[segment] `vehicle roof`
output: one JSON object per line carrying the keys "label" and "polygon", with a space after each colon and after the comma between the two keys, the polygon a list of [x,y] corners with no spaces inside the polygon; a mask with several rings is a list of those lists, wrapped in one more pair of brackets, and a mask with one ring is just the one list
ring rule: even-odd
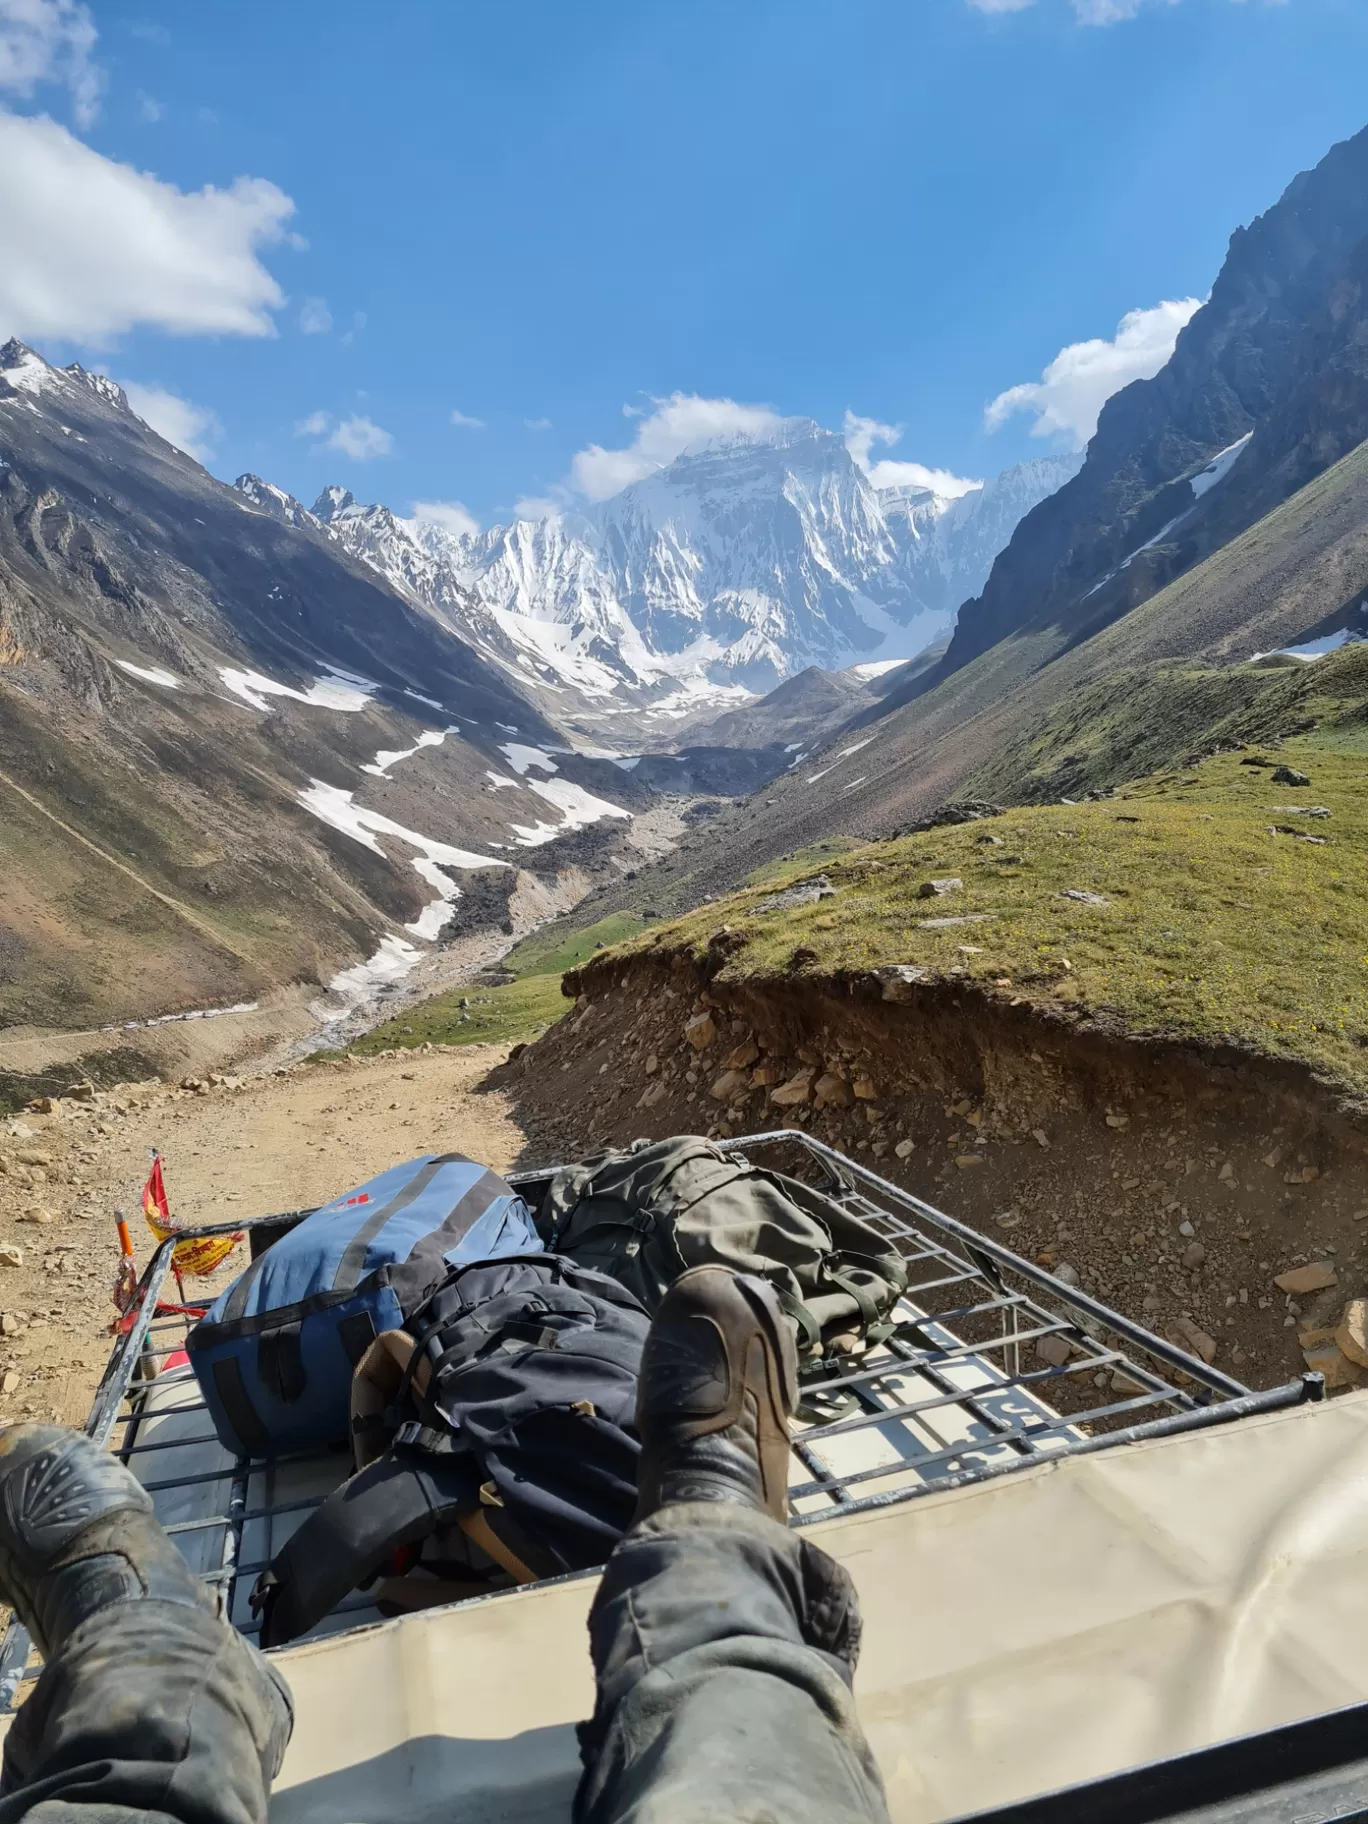
{"label": "vehicle roof", "polygon": [[[812,1535],[849,1566],[862,1596],[867,1628],[856,1687],[862,1717],[888,1784],[893,1824],[927,1824],[1361,1700],[1368,1686],[1368,1392],[1055,1463],[819,1524]],[[297,1694],[299,1723],[272,1806],[273,1824],[337,1819],[565,1819],[579,1766],[572,1725],[593,1707],[585,1622],[596,1579],[592,1573],[303,1645],[278,1656]]]}

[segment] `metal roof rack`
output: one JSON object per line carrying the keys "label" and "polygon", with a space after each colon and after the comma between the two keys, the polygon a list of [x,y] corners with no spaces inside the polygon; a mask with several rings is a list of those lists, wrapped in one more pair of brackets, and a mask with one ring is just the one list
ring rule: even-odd
{"label": "metal roof rack", "polygon": [[[1017,1471],[1046,1460],[1216,1424],[1322,1397],[1316,1374],[1258,1393],[798,1129],[724,1141],[726,1151],[759,1161],[777,1151],[784,1168],[812,1181],[895,1245],[909,1263],[909,1289],[893,1311],[894,1332],[861,1353],[826,1358],[803,1369],[801,1410],[793,1426],[791,1513],[796,1526]],[[222,1590],[226,1615],[245,1636],[258,1631],[247,1600],[252,1584],[299,1523],[350,1471],[344,1448],[266,1462],[235,1456],[218,1443],[185,1354],[188,1317],[156,1315],[175,1240],[159,1245],[139,1282],[134,1322],[118,1340],[93,1402],[86,1433],[117,1452],[152,1495],[156,1511],[195,1572]],[[31,1669],[28,1635],[12,1620],[0,1650],[0,1709],[12,1708]],[[329,1634],[381,1619],[369,1596],[355,1591],[314,1632]],[[183,1230],[182,1237],[285,1228],[311,1211]],[[533,1193],[556,1167],[511,1175],[512,1184]]]}

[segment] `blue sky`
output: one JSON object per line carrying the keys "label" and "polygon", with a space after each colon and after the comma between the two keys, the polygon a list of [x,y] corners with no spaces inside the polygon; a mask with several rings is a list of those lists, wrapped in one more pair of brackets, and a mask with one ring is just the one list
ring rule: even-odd
{"label": "blue sky", "polygon": [[[838,429],[850,413],[903,431],[896,447],[864,437],[867,454],[980,476],[1077,434],[1103,371],[1159,358],[1177,323],[1150,313],[1131,322],[1131,354],[1070,358],[992,432],[984,408],[1008,389],[1034,383],[1062,348],[1114,334],[1125,315],[1206,294],[1233,227],[1273,201],[1293,174],[1368,121],[1368,6],[1357,0],[861,0],[453,0],[92,0],[0,0],[0,244],[0,329],[175,398],[138,395],[229,477],[251,468],[309,500],[329,480],[408,512],[415,501],[460,503],[483,524],[509,515],[518,499],[600,490],[728,415],[720,400],[809,416]],[[1053,412],[1057,438],[1032,437],[1042,409]],[[624,465],[581,454],[630,449]]]}

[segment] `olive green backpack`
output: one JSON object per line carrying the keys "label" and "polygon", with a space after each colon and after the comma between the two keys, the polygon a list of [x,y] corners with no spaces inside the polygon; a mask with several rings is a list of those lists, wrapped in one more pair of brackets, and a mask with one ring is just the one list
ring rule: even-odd
{"label": "olive green backpack", "polygon": [[850,1214],[829,1197],[784,1174],[755,1167],[697,1136],[684,1136],[653,1143],[640,1140],[625,1152],[606,1151],[554,1173],[537,1214],[537,1227],[548,1249],[618,1279],[653,1314],[672,1282],[691,1267],[716,1263],[769,1280],[796,1326],[800,1354],[811,1355],[848,1336],[879,1340],[892,1329],[891,1313],[907,1282],[907,1266],[893,1243]]}

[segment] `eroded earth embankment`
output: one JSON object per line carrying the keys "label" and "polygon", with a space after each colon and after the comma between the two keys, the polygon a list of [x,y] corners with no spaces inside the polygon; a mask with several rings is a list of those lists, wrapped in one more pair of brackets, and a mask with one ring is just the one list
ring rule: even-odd
{"label": "eroded earth embankment", "polygon": [[1329,1339],[1347,1303],[1368,1290],[1368,1129],[1303,1067],[1226,1051],[1126,1039],[950,983],[920,983],[898,968],[844,977],[721,981],[687,951],[601,958],[565,978],[576,1011],[494,1075],[512,1090],[535,1157],[576,1157],[592,1145],[692,1131],[724,1137],[797,1125],[1067,1278],[1071,1269],[1086,1290],[1256,1386],[1288,1380],[1312,1360],[1333,1383],[1354,1384],[1360,1371]]}

